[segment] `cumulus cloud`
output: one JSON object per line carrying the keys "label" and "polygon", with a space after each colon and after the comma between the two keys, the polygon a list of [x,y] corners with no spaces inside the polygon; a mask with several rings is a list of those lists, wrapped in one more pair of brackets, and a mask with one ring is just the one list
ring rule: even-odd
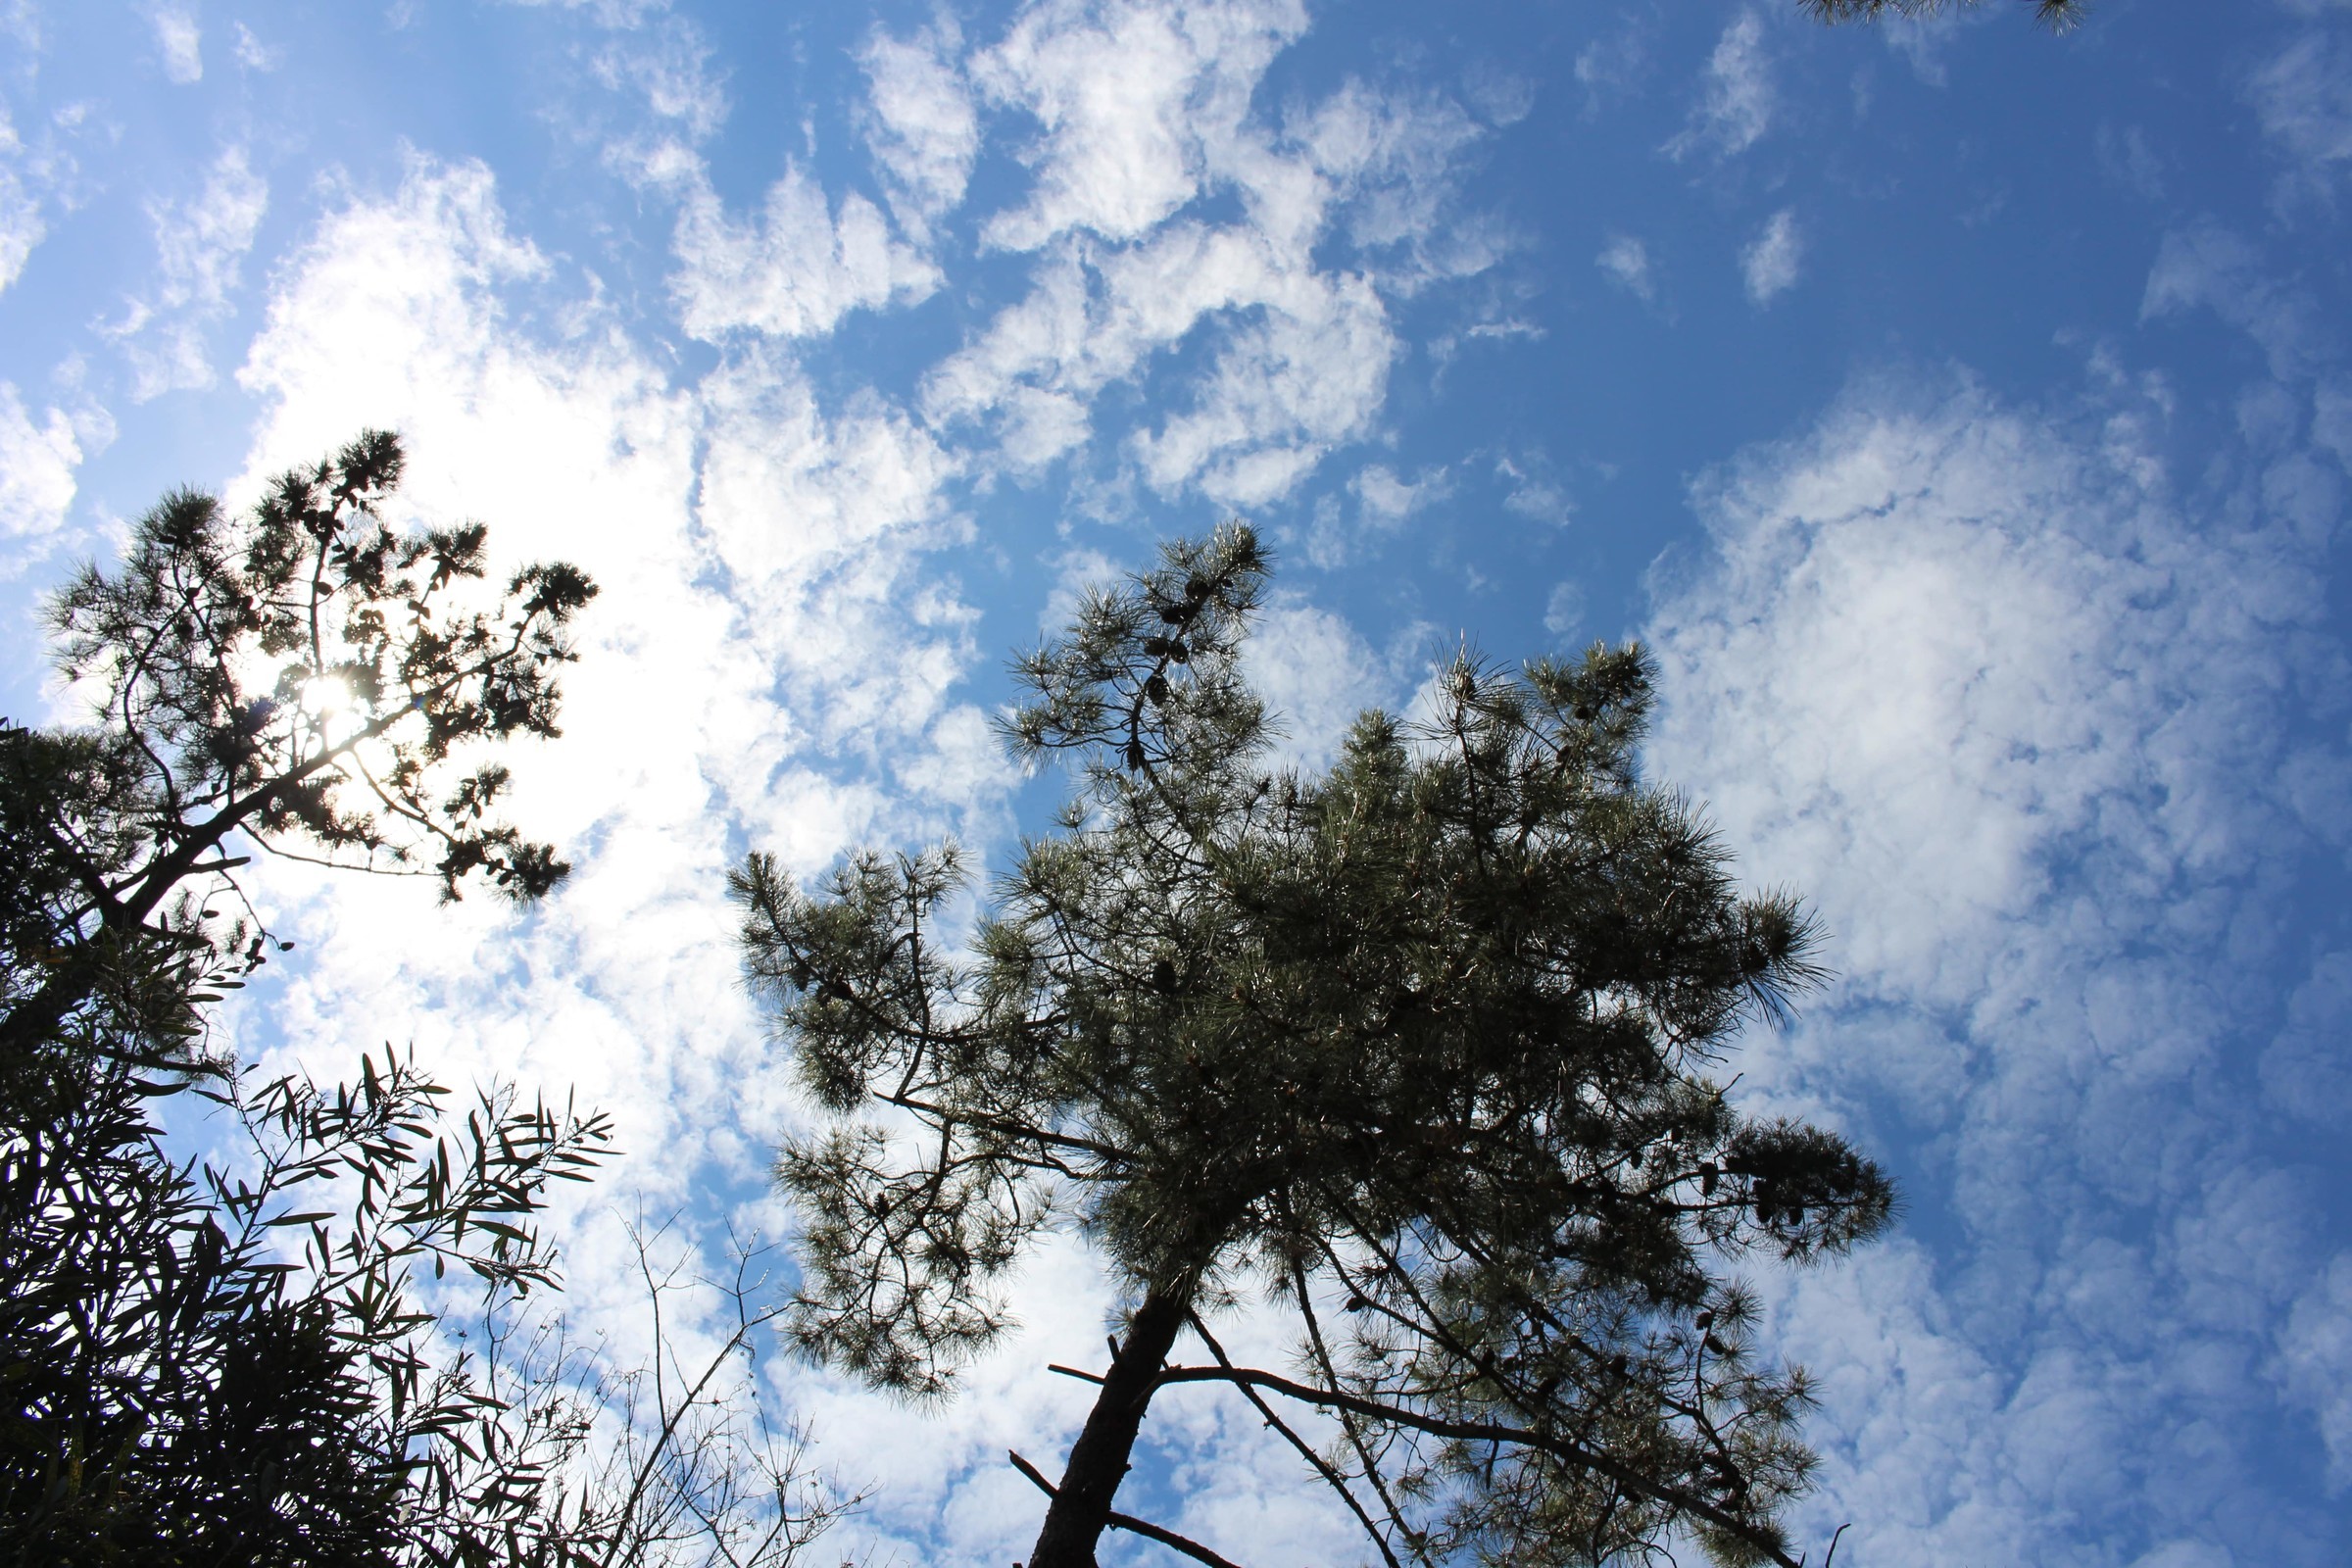
{"label": "cumulus cloud", "polygon": [[[1029,155],[1038,174],[1024,201],[984,220],[987,242],[1035,254],[1030,295],[998,314],[924,378],[922,404],[932,420],[989,427],[1005,469],[1031,477],[1094,440],[1096,398],[1109,385],[1144,378],[1205,321],[1216,329],[1155,427],[1131,431],[1120,446],[1137,479],[1164,496],[1194,488],[1225,505],[1253,508],[1289,494],[1333,449],[1369,433],[1399,348],[1387,300],[1488,268],[1509,245],[1499,228],[1468,218],[1444,222],[1460,158],[1485,132],[1459,106],[1439,98],[1381,94],[1352,81],[1268,124],[1250,115],[1251,97],[1274,53],[1304,25],[1294,5],[1226,5],[1185,10],[1133,2],[1095,10],[1068,4],[1036,6],[970,64],[969,75],[994,105],[1026,112],[1043,129]],[[1188,209],[1211,189],[1239,197],[1241,220],[1212,221]],[[1316,248],[1334,234],[1346,238],[1352,267],[1329,267]]]}
{"label": "cumulus cloud", "polygon": [[904,41],[877,30],[858,57],[867,76],[872,122],[865,141],[891,184],[894,209],[912,234],[924,235],[930,224],[961,203],[980,145],[979,122],[971,91],[955,57],[959,38],[951,30],[924,30]]}
{"label": "cumulus cloud", "polygon": [[1220,503],[1253,508],[1287,494],[1337,443],[1365,433],[1385,395],[1388,368],[1398,351],[1384,306],[1368,281],[1359,277],[1316,278],[1290,275],[1272,293],[1287,306],[1234,331],[1221,347],[1212,369],[1196,386],[1192,408],[1169,417],[1158,430],[1139,433],[1131,443],[1146,480],[1164,494],[1193,483]]}
{"label": "cumulus cloud", "polygon": [[[396,194],[351,199],[287,262],[241,380],[268,410],[239,495],[279,465],[313,456],[361,422],[397,423],[414,454],[404,503],[421,517],[482,516],[502,562],[562,555],[609,586],[585,618],[560,743],[515,754],[515,815],[567,846],[594,846],[565,889],[526,920],[472,901],[428,920],[424,896],[406,884],[272,869],[269,897],[310,956],[275,985],[273,1033],[332,1070],[337,1047],[394,1034],[446,1073],[564,1084],[622,1114],[626,1184],[663,1201],[694,1191],[707,1207],[754,1197],[768,1147],[801,1117],[736,983],[719,873],[746,839],[809,874],[858,842],[911,843],[956,827],[980,843],[1003,842],[1005,772],[982,714],[954,690],[975,660],[970,610],[929,561],[970,537],[949,497],[956,460],[917,419],[877,393],[822,398],[779,333],[729,337],[714,370],[683,388],[589,303],[564,301],[547,257],[510,224],[486,169],[417,161]],[[1035,1501],[1002,1452],[1053,1452],[1083,1417],[1086,1391],[1035,1370],[1097,1353],[1108,1296],[1083,1244],[1062,1237],[1032,1258],[1012,1292],[1024,1329],[969,1376],[963,1398],[943,1413],[889,1406],[839,1378],[794,1369],[777,1386],[817,1432],[827,1465],[886,1490],[844,1536],[847,1550],[952,1564],[1008,1560],[1035,1528]],[[1300,757],[1323,757],[1357,707],[1396,696],[1400,665],[1329,612],[1284,601],[1253,650]],[[1169,1511],[1212,1540],[1264,1540],[1303,1554],[1331,1533],[1330,1501],[1265,1474]],[[574,1311],[617,1325],[623,1261],[609,1215],[565,1216]],[[1204,1397],[1172,1398],[1152,1437],[1170,1462],[1200,1462],[1196,1442],[1263,1459],[1253,1420]],[[1367,505],[1394,508],[1412,482],[1390,475],[1363,484]],[[572,330],[545,340],[520,325],[553,303]]]}
{"label": "cumulus cloud", "polygon": [[[1383,93],[1351,80],[1310,110],[1285,117],[1285,139],[1303,151],[1331,190],[1338,220],[1389,293],[1410,294],[1435,281],[1477,273],[1494,265],[1513,242],[1496,221],[1445,210],[1453,202],[1456,168],[1487,132],[1459,105],[1444,97]],[[1244,187],[1251,190],[1266,227],[1291,235],[1310,226],[1320,216],[1314,206],[1285,200],[1303,185],[1304,169],[1266,163],[1247,144],[1237,148]]]}
{"label": "cumulus cloud", "polygon": [[713,342],[746,330],[788,339],[824,334],[851,311],[923,299],[938,285],[937,270],[892,233],[881,212],[862,195],[851,194],[833,212],[818,181],[795,164],[769,190],[762,214],[748,222],[731,218],[698,167],[683,197],[672,245],[678,267],[670,281],[685,329]]}
{"label": "cumulus cloud", "polygon": [[1664,145],[1668,156],[1680,161],[1701,152],[1726,159],[1742,153],[1764,135],[1771,122],[1777,97],[1764,45],[1762,18],[1753,10],[1743,10],[1725,29],[1707,62],[1699,97],[1684,129]]}
{"label": "cumulus cloud", "polygon": [[26,559],[28,543],[60,528],[75,492],[75,471],[83,456],[73,422],[63,411],[52,408],[36,422],[14,384],[0,380],[0,535],[8,539],[7,561],[15,564]]}
{"label": "cumulus cloud", "polygon": [[1384,303],[1368,278],[1316,272],[1302,252],[1278,248],[1262,230],[1179,220],[1134,246],[1100,252],[1073,240],[1040,264],[1030,296],[1002,312],[969,343],[932,370],[923,387],[924,405],[935,419],[990,419],[999,430],[1002,456],[1016,470],[1033,471],[1084,444],[1092,431],[1090,405],[1105,386],[1138,374],[1151,358],[1175,347],[1205,318],[1228,323],[1187,399],[1154,430],[1138,431],[1128,443],[1146,482],[1166,493],[1194,483],[1217,500],[1250,507],[1286,493],[1334,447],[1366,431],[1385,395],[1388,370],[1398,351]]}
{"label": "cumulus cloud", "polygon": [[1640,17],[1627,17],[1613,32],[1592,39],[1578,51],[1573,67],[1574,76],[1586,91],[1585,116],[1591,119],[1606,103],[1632,94],[1647,63],[1648,37]]}
{"label": "cumulus cloud", "polygon": [[1143,0],[1093,7],[1076,0],[1049,0],[1024,12],[1003,40],[974,60],[973,76],[995,102],[1026,112],[1042,129],[1032,153],[1037,181],[1027,204],[990,219],[984,233],[992,245],[1030,250],[1073,229],[1116,239],[1137,237],[1190,202],[1203,177],[1202,131],[1238,124],[1248,113],[1250,92],[1277,51],[1305,30],[1305,11],[1296,0],[1233,0],[1184,8]]}
{"label": "cumulus cloud", "polygon": [[2330,1264],[2322,1280],[2295,1304],[2281,1346],[2281,1368],[2295,1400],[2315,1412],[2326,1447],[2330,1483],[2338,1490],[2352,1484],[2352,1258],[2339,1257]]}
{"label": "cumulus cloud", "polygon": [[1740,256],[1745,289],[1752,303],[1762,306],[1797,283],[1804,245],[1791,208],[1783,208],[1772,216]]}
{"label": "cumulus cloud", "polygon": [[[778,339],[730,342],[710,374],[681,389],[595,300],[566,299],[543,252],[510,225],[487,169],[416,160],[396,193],[349,198],[285,261],[241,380],[266,411],[232,502],[371,422],[403,430],[412,459],[395,521],[484,518],[498,564],[571,559],[607,588],[583,618],[559,743],[513,749],[514,817],[560,844],[579,867],[554,899],[525,918],[479,899],[439,911],[416,883],[264,866],[264,895],[306,955],[269,988],[267,1023],[242,1015],[248,1058],[345,1072],[352,1050],[395,1038],[451,1082],[512,1077],[612,1109],[630,1156],[589,1195],[591,1206],[561,1211],[574,1325],[623,1350],[642,1342],[642,1305],[616,1214],[632,1193],[658,1210],[693,1200],[677,1239],[688,1248],[723,1218],[777,1230],[761,1174],[775,1140],[802,1116],[737,982],[722,874],[748,840],[808,875],[858,843],[1001,838],[1007,774],[982,713],[953,690],[973,658],[970,612],[925,557],[967,536],[941,491],[953,466],[906,415],[871,395],[827,407]],[[1043,1449],[1060,1440],[1061,1392],[1026,1375],[1032,1355],[1078,1360],[1101,1334],[1082,1251],[1070,1245],[1030,1270],[1023,1354],[981,1377],[957,1417],[894,1449],[912,1422],[832,1380],[790,1374],[768,1390],[818,1425],[828,1463],[860,1480],[892,1480],[915,1513],[868,1516],[868,1536],[928,1538],[922,1490],[995,1478],[1004,1446]],[[560,337],[517,324],[552,315],[566,323]]]}
{"label": "cumulus cloud", "polygon": [[102,326],[103,333],[121,345],[134,371],[133,399],[143,402],[171,391],[210,386],[215,378],[204,342],[207,329],[228,313],[244,256],[251,248],[268,205],[268,183],[251,170],[244,146],[229,146],[216,160],[200,192],[186,201],[154,201],[148,209],[159,259],[153,291],[132,300],[122,319]]}
{"label": "cumulus cloud", "polygon": [[1346,618],[1293,597],[1279,596],[1267,608],[1246,647],[1245,669],[1282,733],[1274,754],[1280,761],[1306,767],[1325,766],[1358,714],[1370,707],[1398,710],[1410,696],[1426,628],[1412,627],[1386,653],[1374,648]]}
{"label": "cumulus cloud", "polygon": [[1495,459],[1494,477],[1505,487],[1502,505],[1506,511],[1530,520],[1559,525],[1567,524],[1574,513],[1574,503],[1554,474],[1552,464],[1544,453],[1540,450]]}
{"label": "cumulus cloud", "polygon": [[47,234],[37,194],[26,183],[25,150],[4,107],[0,104],[0,291],[4,291],[19,278],[31,252]]}
{"label": "cumulus cloud", "polygon": [[1820,909],[1840,982],[1788,1045],[1742,1055],[1748,1089],[1765,1101],[1865,1122],[1882,1138],[1917,1128],[1936,1150],[1912,1178],[1944,1255],[1906,1243],[1792,1288],[1781,1310],[1792,1351],[1829,1370],[1817,1434],[1835,1457],[1815,1518],[1857,1521],[1849,1546],[1886,1564],[2047,1559],[2058,1518],[2114,1559],[2234,1550],[2233,1560],[2326,1561],[2314,1522],[2253,1504],[2268,1485],[2253,1450],[2305,1408],[2254,1371],[2278,1356],[2335,1357],[2304,1187],[2243,1088],[2265,1008],[2231,977],[2264,960],[2266,889],[2283,888],[2334,832],[2328,795],[2296,779],[2344,780],[2340,740],[2298,723],[2297,700],[2328,654],[2281,631],[2320,620],[2313,537],[2263,494],[2186,514],[2167,484],[2152,411],[2121,401],[2063,416],[2007,408],[1977,388],[1861,387],[1804,439],[1753,452],[1700,487],[1711,556],[1688,575],[1663,582],[1650,633],[1664,660],[1667,704],[1650,758],[1658,772],[1706,799],[1751,881],[1799,886]]}
{"label": "cumulus cloud", "polygon": [[2273,1103],[2287,1115],[2332,1126],[2352,1111],[2352,954],[2333,953],[2324,956],[2288,1001],[2285,1025],[2260,1058],[2260,1078]]}

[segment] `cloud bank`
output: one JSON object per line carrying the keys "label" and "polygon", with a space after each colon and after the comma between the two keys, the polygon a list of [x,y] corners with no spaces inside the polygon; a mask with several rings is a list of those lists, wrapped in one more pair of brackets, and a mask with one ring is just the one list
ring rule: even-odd
{"label": "cloud bank", "polygon": [[[1738,1062],[1765,1099],[1842,1117],[1888,1147],[1919,1147],[1911,1196],[1936,1251],[1909,1240],[1785,1293],[1784,1331],[1826,1381],[1818,1435],[1836,1459],[1817,1522],[1856,1521],[1848,1546],[1868,1561],[2326,1561],[2324,1523],[2278,1502],[2253,1450],[2274,1432],[2322,1429],[2341,1465],[2345,1415],[2293,1367],[2342,1364],[2342,1337],[2321,1325],[2343,1281],[2310,1247],[2316,1221],[2298,1150],[2262,1135],[2276,1113],[2253,1070],[2282,1020],[2294,1041],[2340,1027],[2342,957],[2326,956],[2286,1020],[2232,980],[2299,947],[2286,913],[2299,875],[2341,876],[2343,739],[2298,720],[2341,660],[2322,639],[2309,514],[2259,477],[2245,497],[2175,494],[2157,456],[2157,411],[2120,398],[2062,419],[2003,405],[1977,386],[1862,386],[1807,436],[1748,454],[1700,488],[1711,554],[1663,592],[1651,631],[1667,668],[1654,766],[1707,801],[1752,881],[1802,887],[1820,911],[1841,980],[1787,1046],[1759,1045]],[[2325,1074],[2296,1079],[2298,1096],[2338,1095],[2352,1087]]]}

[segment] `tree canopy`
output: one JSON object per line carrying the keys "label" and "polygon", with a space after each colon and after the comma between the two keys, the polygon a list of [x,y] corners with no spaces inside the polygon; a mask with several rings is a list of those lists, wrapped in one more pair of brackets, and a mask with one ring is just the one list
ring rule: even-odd
{"label": "tree canopy", "polygon": [[[1798,0],[1805,10],[1822,22],[1834,24],[1848,22],[1875,22],[1890,17],[1913,18],[1931,16],[1955,7],[1973,7],[1983,0]],[[2088,9],[2088,0],[2021,0],[2034,9],[2037,21],[2054,31],[2064,31],[2079,24]]]}
{"label": "tree canopy", "polygon": [[330,459],[278,476],[251,514],[230,517],[214,497],[187,489],[168,496],[138,521],[120,570],[85,565],[49,606],[60,671],[89,693],[94,726],[61,733],[15,731],[0,837],[14,870],[1,911],[8,960],[0,971],[0,1052],[23,1052],[83,1005],[99,1001],[134,1035],[185,1040],[189,1020],[175,1011],[189,971],[228,984],[264,961],[272,944],[235,880],[249,850],[436,878],[450,900],[476,874],[518,903],[542,898],[569,867],[494,813],[511,776],[502,761],[466,752],[523,735],[555,737],[569,620],[598,591],[578,568],[557,562],[520,568],[498,596],[467,591],[486,573],[484,525],[398,534],[369,510],[397,487],[406,457],[393,434],[368,430]]}
{"label": "tree canopy", "polygon": [[[516,736],[555,736],[567,624],[596,589],[568,564],[525,566],[499,593],[465,593],[487,570],[483,526],[398,535],[372,514],[402,472],[397,439],[369,431],[325,462],[279,477],[251,514],[229,517],[211,496],[178,491],[140,519],[121,568],[84,567],[51,605],[61,666],[96,698],[87,727],[31,730],[0,720],[0,1563],[578,1567],[623,1561],[782,1566],[834,1516],[840,1502],[808,1476],[795,1435],[770,1430],[743,1360],[760,1324],[754,1279],[737,1279],[738,1330],[698,1374],[675,1364],[659,1313],[677,1283],[648,1267],[657,1359],[651,1376],[609,1368],[531,1299],[560,1284],[556,1249],[538,1219],[554,1181],[584,1180],[612,1152],[610,1119],[491,1086],[459,1102],[406,1054],[367,1054],[353,1083],[323,1086],[297,1072],[261,1082],[205,1045],[211,1009],[287,942],[272,935],[236,878],[251,850],[435,878],[446,900],[479,876],[521,904],[546,896],[567,867],[492,811],[507,778],[496,748]],[[215,1103],[227,1144],[203,1162],[176,1155],[155,1106],[189,1092]]]}
{"label": "tree canopy", "polygon": [[[1105,1526],[1136,1530],[1212,1563],[1215,1552],[1111,1507],[1150,1399],[1173,1384],[1222,1383],[1252,1403],[1350,1508],[1381,1562],[1603,1563],[1695,1538],[1718,1562],[1795,1562],[1779,1516],[1813,1465],[1795,1431],[1807,1384],[1757,1347],[1755,1300],[1730,1270],[1749,1252],[1805,1264],[1879,1233],[1893,1208],[1886,1177],[1829,1130],[1740,1113],[1711,1072],[1740,1030],[1817,980],[1811,925],[1793,897],[1739,891],[1725,851],[1688,801],[1640,778],[1635,757],[1651,702],[1651,663],[1631,645],[1504,672],[1464,657],[1439,674],[1425,720],[1365,712],[1326,772],[1271,766],[1269,722],[1240,658],[1269,568],[1253,533],[1241,525],[1164,547],[1157,567],[1086,599],[1071,629],[1016,664],[1028,700],[1004,724],[1016,756],[1075,762],[1078,786],[1052,835],[1027,842],[966,944],[947,919],[966,871],[957,849],[855,856],[808,893],[762,855],[734,875],[748,973],[773,1005],[799,1079],[835,1123],[783,1149],[777,1172],[802,1212],[804,1282],[786,1325],[806,1352],[914,1397],[936,1396],[1008,1326],[1003,1280],[1042,1230],[1074,1223],[1111,1265],[1126,1330],[1097,1383],[1098,1398],[1057,1483],[1015,1456],[1050,1498],[1030,1568],[1087,1564]],[[1286,1374],[1232,1363],[1212,1323],[1251,1301],[1288,1316],[1298,1366]],[[1167,1364],[1188,1331],[1206,1359]]]}

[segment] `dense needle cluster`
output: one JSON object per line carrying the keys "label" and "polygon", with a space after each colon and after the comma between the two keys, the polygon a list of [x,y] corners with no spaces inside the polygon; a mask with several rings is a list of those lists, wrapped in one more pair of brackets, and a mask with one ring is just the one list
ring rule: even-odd
{"label": "dense needle cluster", "polygon": [[[1936,15],[1952,5],[1974,6],[1979,0],[1800,0],[1803,8],[1823,23],[1875,22],[1888,17],[1919,18]],[[2037,21],[2054,31],[2062,32],[2079,24],[2087,9],[2086,0],[2023,0],[2034,9]]]}
{"label": "dense needle cluster", "polygon": [[[1637,776],[1652,672],[1633,646],[1500,672],[1464,658],[1440,674],[1426,721],[1366,712],[1326,773],[1267,767],[1268,721],[1238,659],[1268,569],[1253,534],[1238,525],[1164,549],[1159,567],[1085,602],[1070,632],[1018,663],[1030,700],[1005,724],[1017,755],[1073,757],[1081,781],[1054,835],[1026,844],[965,953],[937,930],[963,874],[955,849],[853,858],[808,895],[760,856],[736,876],[750,973],[772,999],[802,1080],[838,1122],[782,1152],[778,1172],[805,1216],[805,1285],[790,1325],[807,1351],[910,1395],[935,1394],[1007,1324],[998,1284],[1038,1229],[1065,1217],[1084,1228],[1127,1288],[1130,1326],[1053,1502],[1031,1568],[1087,1561],[1105,1523],[1154,1532],[1108,1509],[1147,1399],[1170,1383],[1225,1382],[1258,1404],[1355,1511],[1381,1560],[1597,1564],[1696,1539],[1719,1562],[1792,1561],[1776,1517],[1812,1463],[1794,1433],[1805,1382],[1758,1355],[1752,1299],[1727,1270],[1753,1249],[1800,1264],[1879,1232],[1893,1200],[1882,1172],[1827,1130],[1741,1116],[1710,1072],[1738,1030],[1816,980],[1809,922],[1791,897],[1740,893],[1721,848],[1688,802]],[[1281,1374],[1229,1362],[1209,1319],[1251,1296],[1293,1315],[1297,1363]],[[1188,1326],[1210,1357],[1194,1367],[1162,1364]],[[1296,1431],[1283,1408],[1325,1411],[1323,1444]]]}

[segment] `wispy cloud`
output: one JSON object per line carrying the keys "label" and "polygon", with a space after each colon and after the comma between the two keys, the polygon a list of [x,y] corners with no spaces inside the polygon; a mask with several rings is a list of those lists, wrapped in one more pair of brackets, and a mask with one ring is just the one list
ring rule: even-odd
{"label": "wispy cloud", "polygon": [[245,255],[249,252],[268,206],[268,183],[251,169],[245,147],[233,145],[220,153],[197,195],[185,200],[161,200],[148,206],[159,260],[153,289],[131,300],[122,318],[100,326],[104,335],[119,344],[134,369],[133,399],[144,402],[171,391],[206,387],[215,380],[206,346],[207,330],[229,312]]}
{"label": "wispy cloud", "polygon": [[264,73],[274,71],[282,61],[282,50],[269,46],[242,21],[234,24],[235,45],[232,56],[243,69]]}
{"label": "wispy cloud", "polygon": [[1763,136],[1771,123],[1777,95],[1763,39],[1763,22],[1753,9],[1743,11],[1728,24],[1708,60],[1699,96],[1684,130],[1666,143],[1664,150],[1679,162],[1702,151],[1724,159],[1741,154]]}
{"label": "wispy cloud", "polygon": [[[1388,301],[1491,267],[1509,243],[1494,226],[1449,211],[1458,160],[1486,131],[1447,100],[1379,93],[1353,81],[1269,124],[1252,116],[1252,95],[1274,53],[1304,25],[1293,5],[1228,5],[1189,11],[1133,2],[1099,10],[1049,4],[1026,12],[1004,40],[974,57],[968,74],[996,106],[1028,114],[1044,130],[1030,153],[1038,174],[1026,197],[981,223],[987,243],[1035,254],[1030,295],[999,313],[925,377],[922,406],[933,420],[983,424],[1009,471],[1033,475],[1095,440],[1095,401],[1105,387],[1142,375],[1205,322],[1214,326],[1203,366],[1163,403],[1171,411],[1118,443],[1135,480],[1165,496],[1193,488],[1228,506],[1254,507],[1285,497],[1336,448],[1370,432],[1399,349]],[[1240,198],[1240,220],[1211,220],[1191,209],[1211,190]],[[1344,235],[1350,265],[1334,267],[1317,246]]]}
{"label": "wispy cloud", "polygon": [[2252,338],[2266,353],[2272,374],[2283,380],[2302,379],[2329,355],[2337,335],[2310,293],[2272,274],[2253,244],[2214,220],[2203,218],[2164,234],[2145,288],[2140,315],[2143,321],[2197,308],[2207,308]]}
{"label": "wispy cloud", "polygon": [[4,106],[0,104],[0,291],[5,291],[20,276],[32,251],[47,234],[37,194],[27,187],[23,168],[24,149]]}
{"label": "wispy cloud", "polygon": [[147,14],[167,78],[177,84],[192,84],[202,79],[201,31],[194,5],[162,2],[148,8]]}
{"label": "wispy cloud", "polygon": [[1596,264],[1607,276],[1645,303],[1655,300],[1655,287],[1647,248],[1641,239],[1621,234],[1612,234],[1596,258]]}
{"label": "wispy cloud", "polygon": [[1803,241],[1792,209],[1784,208],[1774,214],[1740,254],[1740,266],[1746,291],[1752,303],[1762,307],[1797,283],[1803,255]]}
{"label": "wispy cloud", "polygon": [[2292,163],[2279,194],[2290,201],[2306,196],[2331,201],[2339,182],[2352,172],[2352,46],[2339,31],[2316,28],[2297,37],[2253,72],[2245,88],[2265,133]]}
{"label": "wispy cloud", "polygon": [[1240,125],[1249,113],[1250,92],[1277,52],[1305,30],[1305,10],[1294,0],[1219,0],[1192,9],[1145,0],[1092,7],[1073,0],[1047,0],[1022,14],[1003,40],[973,60],[973,76],[995,102],[1030,116],[1039,124],[1035,186],[1027,203],[992,218],[983,232],[994,246],[1028,251],[1075,229],[1113,239],[1134,239],[1169,218],[1194,197],[1206,171],[1201,141]]}

